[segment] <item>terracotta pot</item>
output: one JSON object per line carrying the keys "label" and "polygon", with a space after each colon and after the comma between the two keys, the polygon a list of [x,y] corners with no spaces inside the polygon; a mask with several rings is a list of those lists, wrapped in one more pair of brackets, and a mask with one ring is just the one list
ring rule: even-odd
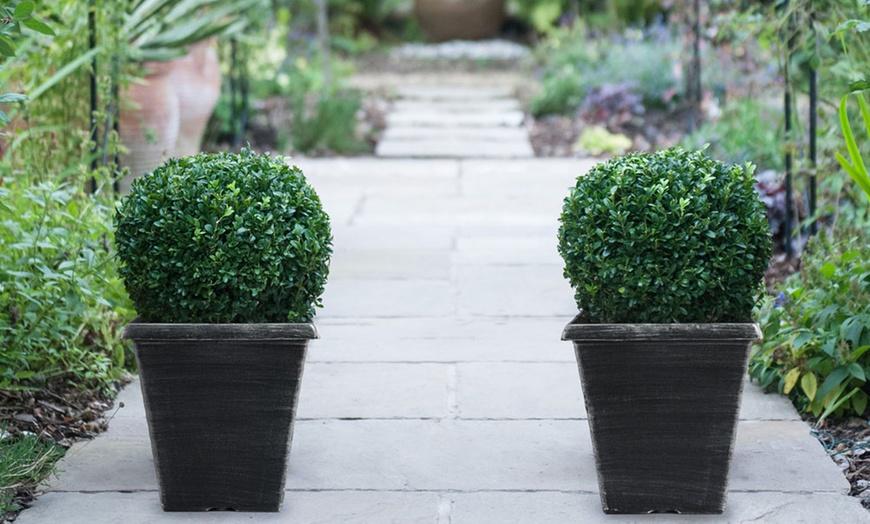
{"label": "terracotta pot", "polygon": [[196,154],[200,152],[205,129],[217,103],[220,94],[221,76],[219,60],[214,47],[214,38],[190,46],[188,55],[175,61],[169,76],[177,95],[180,109],[180,127],[173,157],[182,157]]}
{"label": "terracotta pot", "polygon": [[122,165],[130,169],[131,176],[137,177],[151,171],[173,155],[178,137],[180,122],[178,96],[170,76],[173,66],[173,62],[149,62],[144,65],[148,72],[142,82],[133,84],[121,94],[120,139],[127,148],[129,153],[122,154],[120,158]]}
{"label": "terracotta pot", "polygon": [[190,46],[186,56],[167,62],[149,62],[144,65],[147,72],[143,83],[132,84],[123,94],[120,128],[120,138],[130,153],[121,156],[121,164],[129,168],[132,176],[138,176],[151,171],[163,163],[167,158],[193,155],[200,152],[203,135],[209,119],[217,103],[220,92],[221,75],[218,58],[214,48],[214,38]]}
{"label": "terracotta pot", "polygon": [[431,41],[442,41],[458,39],[467,40],[474,40],[495,37],[504,22],[505,14],[505,0],[415,0],[414,7],[414,15],[421,28]]}

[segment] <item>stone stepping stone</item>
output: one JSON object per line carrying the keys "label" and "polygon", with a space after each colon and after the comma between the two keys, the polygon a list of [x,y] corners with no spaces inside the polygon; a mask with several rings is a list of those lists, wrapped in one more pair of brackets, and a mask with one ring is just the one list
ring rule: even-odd
{"label": "stone stepping stone", "polygon": [[522,142],[515,141],[507,142],[474,142],[458,140],[427,141],[381,141],[376,150],[376,155],[380,157],[399,158],[529,158],[535,155],[528,141]]}
{"label": "stone stepping stone", "polygon": [[397,89],[398,98],[393,104],[386,118],[387,127],[375,151],[376,156],[394,158],[527,158],[535,156],[527,132],[523,127],[525,116],[519,103],[507,87],[433,86],[405,85]]}
{"label": "stone stepping stone", "polygon": [[507,98],[499,98],[497,99],[462,100],[424,100],[402,99],[393,103],[391,110],[395,113],[424,112],[436,111],[454,113],[467,113],[471,112],[478,113],[514,112],[522,110],[518,100]]}
{"label": "stone stepping stone", "polygon": [[397,88],[396,93],[399,99],[434,100],[461,100],[500,99],[508,99],[513,97],[512,91],[505,87],[477,87],[455,86],[404,86]]}
{"label": "stone stepping stone", "polygon": [[470,141],[487,142],[528,142],[528,133],[523,127],[485,127],[481,128],[456,126],[450,127],[393,126],[387,128],[381,141],[442,141],[449,140],[466,142]]}
{"label": "stone stepping stone", "polygon": [[392,113],[387,115],[387,128],[394,126],[452,127],[460,126],[471,127],[518,127],[522,125],[525,115],[519,111],[513,111],[489,113],[454,113],[431,110],[426,112]]}

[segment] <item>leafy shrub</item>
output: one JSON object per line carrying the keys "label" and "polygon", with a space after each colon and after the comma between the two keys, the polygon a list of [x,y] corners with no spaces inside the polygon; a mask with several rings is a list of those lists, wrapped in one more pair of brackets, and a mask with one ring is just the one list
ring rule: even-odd
{"label": "leafy shrub", "polygon": [[308,322],[313,316],[326,282],[332,241],[329,220],[314,189],[307,182],[301,170],[276,159],[244,150],[240,153],[201,154],[180,159],[171,159],[151,173],[133,182],[130,194],[117,209],[115,224],[118,255],[123,262],[120,272],[141,319],[146,322],[217,323]]}
{"label": "leafy shrub", "polygon": [[684,138],[682,142],[683,147],[696,148],[709,143],[709,153],[716,158],[729,163],[744,163],[750,161],[758,165],[761,170],[773,170],[780,171],[784,170],[783,159],[784,154],[779,127],[770,124],[783,122],[782,111],[777,108],[772,108],[756,100],[746,98],[727,104],[718,120],[706,123],[694,133]]}
{"label": "leafy shrub", "polygon": [[866,229],[838,231],[833,239],[822,233],[811,239],[803,256],[801,272],[789,278],[776,298],[770,297],[764,302],[759,320],[764,336],[763,342],[753,350],[749,368],[750,374],[765,389],[787,394],[798,409],[823,418],[830,416],[864,416],[868,403],[868,378],[870,374],[870,252],[870,237]]}
{"label": "leafy shrub", "polygon": [[574,148],[596,156],[605,154],[610,155],[615,155],[622,154],[632,146],[632,141],[626,135],[610,133],[606,128],[599,126],[592,126],[584,128]]}
{"label": "leafy shrub", "polygon": [[770,256],[771,240],[764,209],[753,188],[752,167],[727,166],[706,156],[703,151],[691,152],[674,148],[652,154],[634,153],[598,164],[588,174],[580,176],[564,203],[559,232],[559,251],[565,261],[565,275],[575,289],[575,299],[588,321],[605,323],[748,322]]}
{"label": "leafy shrub", "polygon": [[611,29],[616,26],[647,24],[664,12],[661,0],[613,0],[606,2],[594,0],[517,0],[515,4],[517,13],[521,18],[530,22],[534,28],[541,32],[548,31],[564,14],[576,9],[579,15],[596,27]]}
{"label": "leafy shrub", "polygon": [[587,95],[595,88],[608,84],[630,84],[646,105],[652,107],[665,105],[678,95],[680,87],[674,72],[679,50],[679,43],[668,35],[645,35],[634,33],[608,40],[589,40],[583,30],[573,30],[557,37],[539,49],[538,54],[544,64],[541,75],[541,91],[531,100],[530,109],[535,116],[550,114],[569,114],[580,108]]}
{"label": "leafy shrub", "polygon": [[356,137],[355,132],[357,121],[357,114],[361,106],[361,97],[355,93],[339,93],[335,95],[323,96],[318,99],[311,114],[306,114],[304,96],[297,97],[294,106],[294,119],[291,133],[294,149],[301,152],[328,151],[344,153],[362,153],[370,150],[369,145]]}
{"label": "leafy shrub", "polygon": [[123,373],[128,354],[121,343],[116,328],[130,317],[111,248],[110,207],[99,198],[82,196],[78,188],[58,182],[43,182],[32,185],[21,179],[7,179],[0,188],[0,371],[0,388],[14,389],[39,387],[53,381],[65,381],[81,387],[106,388]]}

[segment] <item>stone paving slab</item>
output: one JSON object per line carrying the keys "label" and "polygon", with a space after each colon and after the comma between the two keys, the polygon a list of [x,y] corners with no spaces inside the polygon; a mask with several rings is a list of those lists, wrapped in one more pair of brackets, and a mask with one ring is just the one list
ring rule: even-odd
{"label": "stone paving slab", "polygon": [[541,421],[373,420],[351,421],[325,420],[321,421],[300,421],[296,427],[287,480],[288,489],[330,490],[345,489],[466,491],[484,489],[597,491],[596,477],[593,471],[591,443],[585,421]]}
{"label": "stone paving slab", "polygon": [[497,142],[524,142],[528,144],[528,133],[525,128],[515,127],[490,127],[482,128],[456,127],[411,127],[395,126],[386,129],[382,138],[382,142],[401,141],[431,141],[436,142],[448,138],[454,141]]}
{"label": "stone paving slab", "polygon": [[[455,262],[459,265],[506,265],[510,266],[525,265],[532,265],[561,266],[565,264],[557,251],[557,239],[554,234],[553,238],[543,237],[517,237],[502,235],[490,235],[466,235],[457,237]],[[562,282],[567,286],[567,280]]]}
{"label": "stone paving slab", "polygon": [[39,505],[21,514],[18,524],[41,524],[55,522],[70,524],[150,524],[157,522],[171,524],[276,523],[378,523],[503,524],[509,522],[532,522],[536,524],[593,523],[636,524],[737,523],[762,522],[766,524],[857,524],[870,522],[870,515],[855,498],[832,494],[750,493],[730,492],[724,515],[646,515],[630,516],[606,515],[601,512],[598,495],[581,492],[552,492],[492,491],[441,494],[432,492],[371,491],[287,491],[283,508],[279,513],[244,514],[229,512],[191,513],[164,513],[156,492],[78,494],[74,493],[49,493],[41,497]]}
{"label": "stone paving slab", "polygon": [[830,492],[846,495],[850,489],[849,483],[828,457],[820,451],[820,443],[809,433],[810,427],[802,421],[746,421],[739,422],[730,478],[729,491],[775,491],[804,493],[817,492]]}
{"label": "stone paving slab", "polygon": [[85,492],[157,490],[157,482],[150,441],[146,432],[135,436],[127,435],[122,438],[100,438],[87,442],[76,443],[57,464],[58,478],[48,479],[46,483],[52,492]]}
{"label": "stone paving slab", "polygon": [[499,318],[478,319],[470,322],[457,322],[445,317],[406,319],[398,318],[376,319],[318,319],[318,329],[322,338],[311,343],[308,355],[309,362],[496,362],[504,361],[525,362],[574,362],[575,358],[570,344],[560,340],[560,334],[568,320],[561,318],[545,318],[510,319],[509,323]]}
{"label": "stone paving slab", "polygon": [[330,283],[339,279],[391,279],[446,280],[450,279],[452,252],[448,250],[372,249],[335,249],[330,264],[329,277]]}
{"label": "stone paving slab", "polygon": [[321,318],[353,318],[363,314],[372,317],[418,317],[449,316],[455,312],[454,290],[448,282],[431,280],[351,280],[337,279],[330,282],[323,296],[324,307],[316,314]]}
{"label": "stone paving slab", "polygon": [[400,138],[392,140],[382,140],[377,147],[376,154],[380,157],[388,158],[392,157],[411,158],[502,158],[528,158],[533,157],[534,153],[528,139],[517,139],[509,141],[494,141],[488,140],[472,141],[446,136],[440,140],[407,140]]}
{"label": "stone paving slab", "polygon": [[[400,490],[467,491],[506,490],[598,492],[587,422],[574,420],[527,420],[505,421],[440,420],[299,420],[296,425],[287,481],[288,490]],[[730,480],[730,491],[775,491],[797,493],[824,492],[847,494],[850,485],[820,449],[805,423],[797,421],[740,422]],[[132,439],[99,439],[89,445],[76,445],[60,464],[61,477],[49,483],[52,491],[122,491],[155,490],[156,482],[148,438]]]}
{"label": "stone paving slab", "polygon": [[516,339],[506,341],[495,341],[470,338],[419,339],[413,340],[392,338],[388,329],[370,330],[368,335],[350,339],[339,340],[326,338],[333,332],[328,327],[320,330],[323,339],[311,343],[308,355],[309,362],[449,362],[568,362],[572,363],[576,360],[568,344],[559,340],[558,331],[550,334],[552,338],[535,341]]}
{"label": "stone paving slab", "polygon": [[515,159],[510,162],[502,162],[478,159],[464,162],[460,183],[462,195],[473,196],[491,196],[496,192],[501,198],[514,197],[528,198],[531,194],[543,197],[541,201],[549,203],[549,207],[559,212],[565,197],[569,195],[571,187],[575,185],[577,177],[588,170],[597,161],[588,159],[537,159],[531,160]]}
{"label": "stone paving slab", "polygon": [[447,226],[427,228],[426,233],[422,235],[419,228],[400,224],[395,224],[388,226],[373,227],[362,225],[333,225],[334,250],[436,250],[452,250],[457,232],[455,227]]}
{"label": "stone paving slab", "polygon": [[550,492],[542,493],[507,492],[481,492],[468,494],[460,493],[451,497],[451,524],[503,524],[509,522],[526,522],[538,524],[591,523],[626,524],[750,523],[755,522],[766,524],[824,524],[865,523],[870,522],[870,514],[855,499],[841,495],[823,494],[795,494],[774,492],[764,493],[729,493],[724,515],[603,515],[599,497],[591,494]]}
{"label": "stone paving slab", "polygon": [[449,389],[450,375],[455,373],[451,365],[422,363],[308,363],[305,368],[298,406],[297,419],[318,419],[339,418],[356,419],[443,418],[449,415]]}
{"label": "stone paving slab", "polygon": [[403,186],[414,188],[422,186],[426,189],[428,184],[435,180],[455,180],[459,177],[460,165],[454,161],[443,159],[432,159],[424,161],[413,159],[381,159],[373,157],[360,157],[331,159],[295,157],[288,159],[288,163],[299,166],[303,171],[310,182],[317,188],[321,181],[336,181],[340,183],[339,187],[344,185],[354,187],[384,186],[388,187]]}
{"label": "stone paving slab", "polygon": [[522,125],[525,119],[524,113],[517,111],[510,111],[483,113],[447,113],[433,110],[426,112],[404,113],[388,113],[386,119],[387,127],[398,126],[454,127],[458,126],[471,127],[518,127]]}
{"label": "stone paving slab", "polygon": [[587,418],[577,366],[575,362],[553,363],[511,363],[477,362],[473,363],[458,363],[457,368],[457,395],[458,417],[462,419],[528,419],[572,419]]}
{"label": "stone paving slab", "polygon": [[22,514],[17,522],[21,524],[152,524],[156,522],[170,524],[233,524],[249,522],[258,524],[297,523],[311,524],[322,523],[357,523],[361,524],[384,523],[438,523],[439,509],[444,504],[439,494],[428,492],[368,492],[364,491],[312,492],[286,492],[282,511],[277,513],[253,513],[213,512],[203,513],[163,512],[156,491],[129,493],[50,493],[43,496],[38,506]]}
{"label": "stone paving slab", "polygon": [[353,225],[372,226],[386,226],[396,223],[396,217],[401,215],[401,221],[405,226],[426,227],[443,227],[448,226],[467,227],[471,230],[485,226],[493,228],[505,228],[508,232],[520,226],[533,228],[547,226],[556,232],[561,206],[550,204],[544,208],[535,198],[522,199],[470,198],[444,198],[433,201],[422,199],[408,199],[400,200],[382,196],[367,198],[353,219]]}
{"label": "stone paving slab", "polygon": [[458,100],[462,101],[473,100],[487,100],[513,97],[513,90],[509,88],[498,86],[489,87],[477,86],[439,86],[407,85],[396,88],[396,94],[399,98],[423,100]]}
{"label": "stone paving slab", "polygon": [[513,98],[487,98],[482,97],[474,99],[446,99],[439,100],[411,99],[407,98],[396,100],[392,105],[390,110],[397,113],[408,113],[437,111],[451,113],[466,113],[473,112],[480,113],[518,111],[522,110],[519,101]]}
{"label": "stone paving slab", "polygon": [[507,344],[513,341],[520,341],[524,344],[549,344],[557,342],[561,348],[573,356],[573,351],[570,343],[560,341],[562,330],[576,315],[576,311],[572,311],[570,315],[562,315],[550,317],[520,318],[501,317],[483,318],[435,317],[408,317],[380,318],[363,315],[353,318],[328,318],[318,315],[315,321],[323,338],[315,343],[324,343],[328,340],[341,341],[364,339],[374,342],[389,341],[417,341],[423,339],[438,341],[479,340],[483,342],[499,341]]}
{"label": "stone paving slab", "polygon": [[561,265],[535,265],[531,266],[461,266],[457,268],[457,280],[459,291],[458,305],[460,314],[475,316],[562,316],[567,318],[576,313],[577,308],[572,289],[565,284]]}

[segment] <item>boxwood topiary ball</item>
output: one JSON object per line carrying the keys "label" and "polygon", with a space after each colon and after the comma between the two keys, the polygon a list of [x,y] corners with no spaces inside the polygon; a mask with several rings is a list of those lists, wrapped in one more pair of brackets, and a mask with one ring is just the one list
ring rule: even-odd
{"label": "boxwood topiary ball", "polygon": [[130,195],[121,202],[115,216],[115,237],[124,283],[142,321],[160,323],[222,323],[309,322],[314,315],[327,280],[332,241],[329,220],[315,191],[307,182],[302,172],[278,159],[244,150],[240,153],[200,154],[180,159],[172,159],[132,184]]}
{"label": "boxwood topiary ball", "polygon": [[631,154],[598,164],[587,174],[580,176],[564,203],[559,232],[559,251],[565,262],[564,274],[575,289],[575,299],[586,321],[597,323],[693,323],[749,321],[771,253],[771,237],[764,207],[754,189],[753,166],[727,166],[699,151],[692,152],[674,148],[650,154]]}

